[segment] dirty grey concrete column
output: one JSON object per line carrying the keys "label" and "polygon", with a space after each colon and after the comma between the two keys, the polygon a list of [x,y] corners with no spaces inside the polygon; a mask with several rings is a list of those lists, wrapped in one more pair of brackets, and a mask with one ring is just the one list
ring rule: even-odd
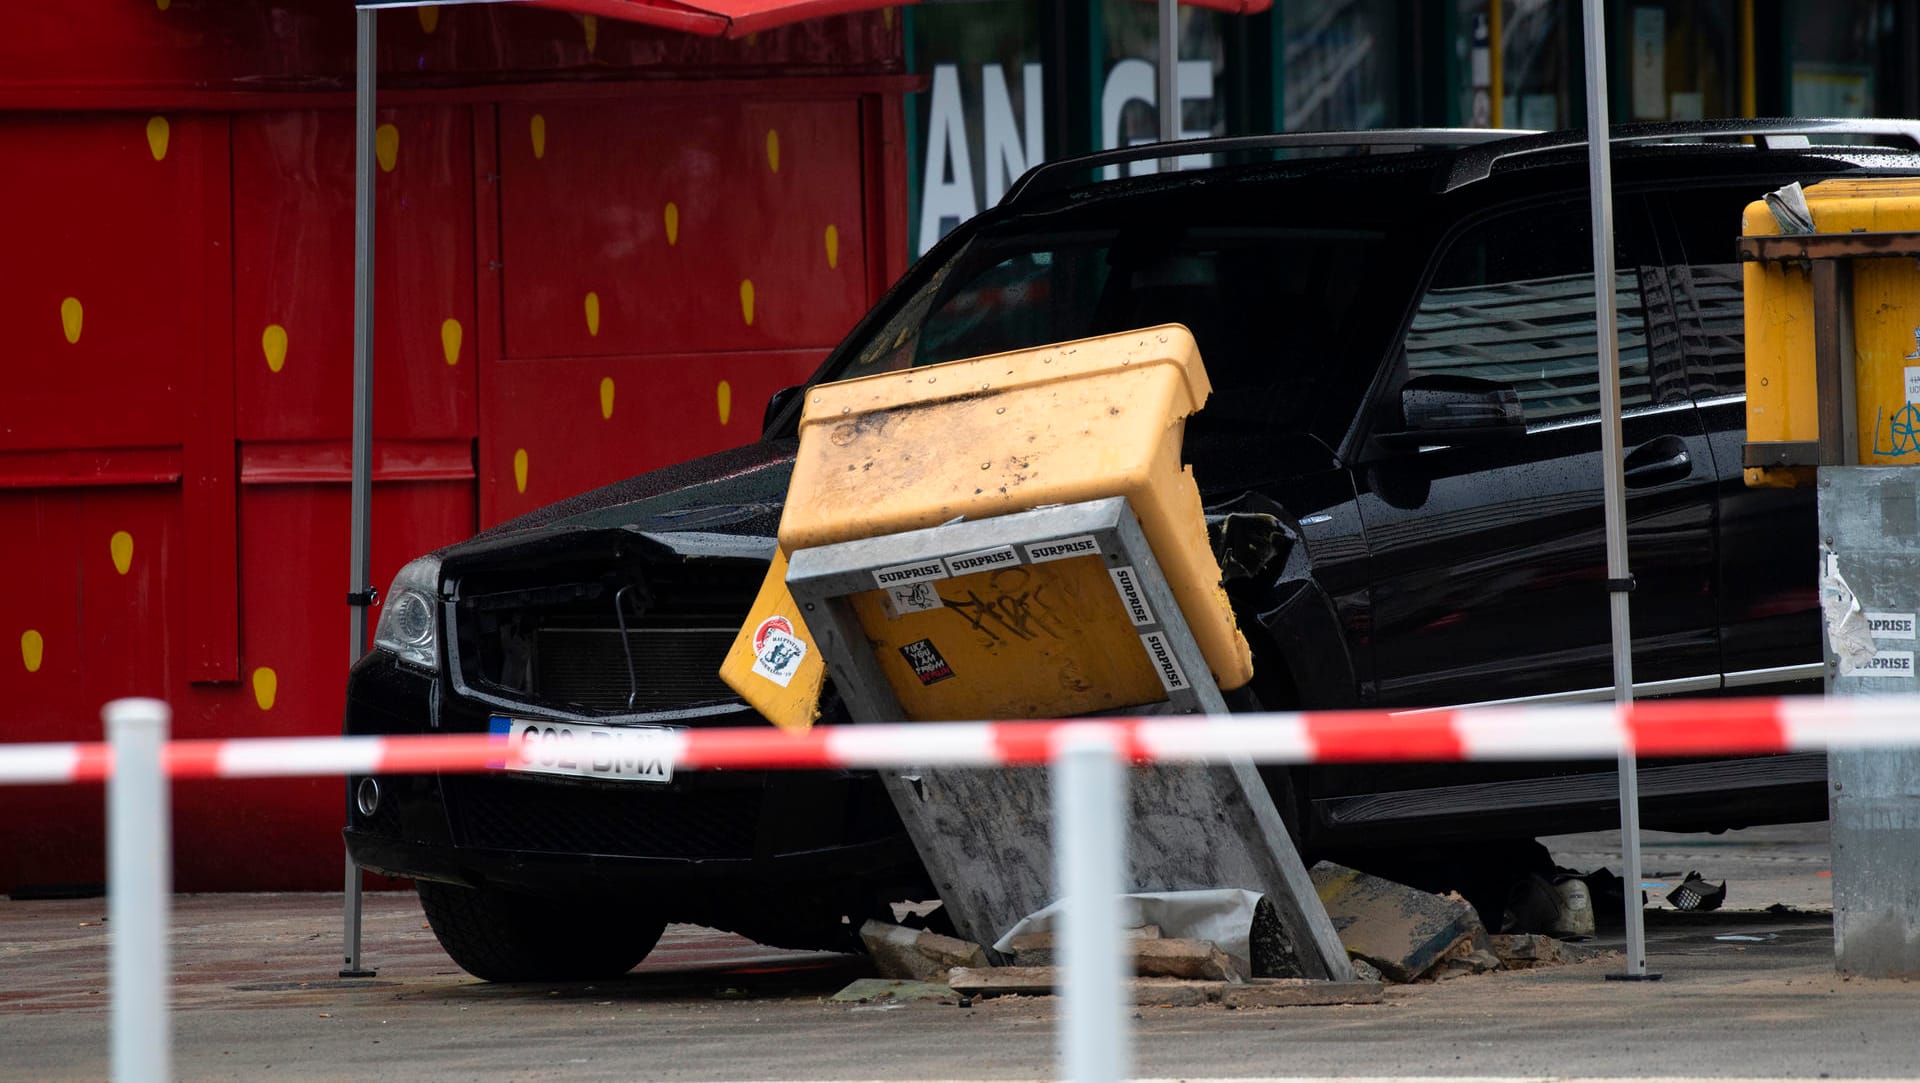
{"label": "dirty grey concrete column", "polygon": [[[1828,756],[1836,971],[1872,977],[1920,977],[1920,744],[1915,747],[1833,751]],[[1828,693],[1835,696],[1909,694],[1920,690],[1916,675],[1916,611],[1920,611],[1920,468],[1843,466],[1820,468],[1817,480],[1823,576],[1829,551],[1868,619],[1876,649],[1869,667],[1842,677],[1828,642]]]}

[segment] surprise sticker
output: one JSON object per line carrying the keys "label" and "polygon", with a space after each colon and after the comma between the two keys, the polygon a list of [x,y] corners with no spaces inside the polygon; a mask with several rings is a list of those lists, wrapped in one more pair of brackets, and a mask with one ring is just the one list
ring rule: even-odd
{"label": "surprise sticker", "polygon": [[764,620],[757,628],[753,637],[755,661],[751,671],[782,687],[789,686],[808,650],[806,642],[795,635],[791,621],[783,616],[775,615]]}

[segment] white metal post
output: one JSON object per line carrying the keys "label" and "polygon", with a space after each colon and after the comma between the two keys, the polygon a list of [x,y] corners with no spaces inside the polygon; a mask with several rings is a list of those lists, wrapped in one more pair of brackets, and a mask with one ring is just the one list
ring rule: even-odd
{"label": "white metal post", "polygon": [[[1625,520],[1613,221],[1611,191],[1609,117],[1606,90],[1604,0],[1584,0],[1584,24],[1592,234],[1598,352],[1606,557],[1616,703],[1624,707],[1633,701],[1632,641],[1628,594],[1631,588]],[[1634,754],[1628,749],[1618,759],[1627,953],[1625,974],[1615,976],[1635,981],[1658,977],[1647,973],[1641,888],[1637,770]]]}
{"label": "white metal post", "polygon": [[[353,416],[350,503],[350,664],[364,654],[371,597],[370,542],[371,465],[374,316],[374,191],[376,112],[377,11],[361,8],[357,9],[356,80],[353,383]],[[361,956],[362,877],[359,868],[350,855],[345,857],[343,913],[344,964],[340,977],[370,977],[373,972],[364,968]]]}
{"label": "white metal post", "polygon": [[1113,735],[1095,730],[1070,731],[1055,750],[1052,771],[1055,873],[1064,906],[1061,914],[1064,970],[1063,1013],[1059,1036],[1062,1077],[1075,1083],[1109,1083],[1128,1077],[1131,1061],[1131,1035],[1127,1005],[1129,977],[1123,952],[1121,904],[1126,846],[1124,771]]}
{"label": "white metal post", "polygon": [[169,1007],[170,977],[168,933],[171,880],[169,789],[161,760],[169,731],[170,710],[163,701],[136,698],[112,701],[102,710],[114,764],[108,787],[108,814],[111,1064],[114,1081],[171,1080]]}
{"label": "white metal post", "polygon": [[1179,137],[1180,123],[1178,84],[1179,30],[1177,0],[1158,0],[1158,45],[1157,86],[1159,133],[1160,141],[1173,142]]}

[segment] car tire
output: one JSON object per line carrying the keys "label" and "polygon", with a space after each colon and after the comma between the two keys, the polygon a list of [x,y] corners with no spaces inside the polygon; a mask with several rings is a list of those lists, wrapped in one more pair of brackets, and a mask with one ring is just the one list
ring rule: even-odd
{"label": "car tire", "polygon": [[605,980],[623,975],[648,955],[664,931],[666,923],[615,900],[520,895],[492,888],[470,888],[424,880],[415,882],[431,930],[452,960],[469,974],[490,982]]}

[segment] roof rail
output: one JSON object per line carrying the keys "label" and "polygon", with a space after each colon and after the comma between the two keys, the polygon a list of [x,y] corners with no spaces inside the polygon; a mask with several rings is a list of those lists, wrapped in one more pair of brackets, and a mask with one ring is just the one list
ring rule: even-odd
{"label": "roof rail", "polygon": [[1294,132],[1247,136],[1215,137],[1138,145],[1043,163],[1027,171],[1008,189],[1000,204],[1006,207],[1028,197],[1068,187],[1073,177],[1087,170],[1147,160],[1161,161],[1192,155],[1267,150],[1322,149],[1360,149],[1363,153],[1399,149],[1468,147],[1539,134],[1528,130],[1465,128],[1419,128],[1346,131]]}
{"label": "roof rail", "polygon": [[[1761,149],[1810,148],[1812,136],[1857,135],[1893,137],[1903,140],[1909,148],[1920,152],[1920,121],[1872,119],[1734,119],[1693,122],[1614,125],[1610,137],[1612,144],[1679,141],[1706,138],[1752,138]],[[1514,138],[1475,144],[1456,154],[1440,188],[1448,192],[1488,178],[1501,162],[1516,157],[1584,146],[1589,139],[1581,129],[1521,135]]]}

